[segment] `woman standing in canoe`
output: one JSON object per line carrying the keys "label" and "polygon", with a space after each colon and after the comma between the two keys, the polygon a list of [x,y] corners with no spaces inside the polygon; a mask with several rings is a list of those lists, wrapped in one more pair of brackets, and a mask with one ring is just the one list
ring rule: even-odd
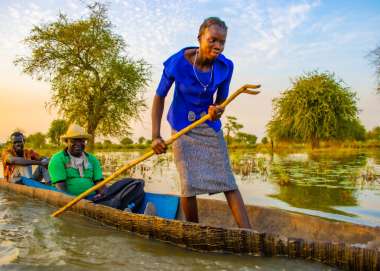
{"label": "woman standing in canoe", "polygon": [[167,147],[160,135],[161,120],[166,96],[174,81],[175,87],[173,100],[169,110],[167,118],[174,133],[184,128],[207,113],[211,114],[211,120],[193,129],[173,143],[173,150],[175,163],[180,176],[181,186],[182,208],[187,220],[193,222],[198,222],[198,213],[196,195],[224,192],[238,226],[244,228],[251,228],[248,217],[242,198],[231,169],[226,144],[223,137],[220,118],[224,110],[219,105],[227,98],[233,70],[233,63],[221,54],[223,50],[227,34],[227,25],[217,17],[210,17],[205,20],[200,27],[198,37],[199,47],[188,47],[181,50],[167,59],[164,63],[164,70],[154,98],[152,110],[152,147],[156,154],[164,153]]}

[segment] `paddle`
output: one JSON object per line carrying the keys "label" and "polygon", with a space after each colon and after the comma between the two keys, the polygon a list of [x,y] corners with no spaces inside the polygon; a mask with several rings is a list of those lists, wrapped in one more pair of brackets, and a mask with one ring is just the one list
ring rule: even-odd
{"label": "paddle", "polygon": [[[120,175],[127,170],[131,168],[141,162],[147,159],[155,154],[153,150],[149,151],[140,157],[131,161],[119,169],[113,174],[110,176],[79,195],[67,204],[55,212],[50,216],[56,217],[88,195],[102,187],[106,184]],[[243,93],[254,95],[260,93],[251,89],[256,89],[260,87],[260,85],[251,85],[247,84],[240,88],[223,102],[220,106],[224,108],[233,100],[239,95]],[[181,136],[201,124],[210,119],[210,115],[208,114],[186,127],[181,130],[172,136],[169,140],[165,141],[167,145],[171,144]]]}

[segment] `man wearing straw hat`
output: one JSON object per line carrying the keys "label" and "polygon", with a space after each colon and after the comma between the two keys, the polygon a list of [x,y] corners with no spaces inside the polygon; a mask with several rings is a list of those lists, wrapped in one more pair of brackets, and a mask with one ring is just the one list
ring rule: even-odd
{"label": "man wearing straw hat", "polygon": [[[87,190],[103,179],[102,169],[98,160],[95,156],[85,151],[86,140],[90,138],[90,135],[86,133],[84,128],[76,124],[71,124],[68,129],[65,135],[61,136],[61,138],[66,144],[65,149],[53,155],[50,161],[48,169],[51,177],[51,182],[55,185],[57,189],[61,190],[73,195],[78,195]],[[98,192],[97,196],[102,194],[103,190]]]}
{"label": "man wearing straw hat", "polygon": [[[58,189],[73,195],[77,195],[81,194],[103,179],[102,170],[99,162],[95,156],[84,151],[85,147],[86,141],[90,136],[85,131],[82,127],[76,124],[71,124],[66,133],[60,138],[66,142],[67,147],[63,150],[53,155],[49,164],[49,172],[51,176],[51,181]],[[116,183],[108,189],[104,187],[97,191],[97,194],[93,193],[86,199],[90,199],[97,203],[103,204],[115,208],[119,208],[127,204],[124,200],[129,200],[126,191],[132,191],[136,192],[138,190],[128,190],[131,184],[136,187],[141,187],[142,193],[135,195],[133,204],[127,205],[127,208],[123,207],[122,210],[132,212],[133,208],[136,212],[142,203],[144,193],[143,190],[144,182],[140,180],[128,179]],[[156,211],[155,207],[152,202],[148,202],[145,207],[144,214],[151,215],[155,215]],[[118,190],[122,195],[117,194]],[[112,200],[113,196],[117,199]]]}

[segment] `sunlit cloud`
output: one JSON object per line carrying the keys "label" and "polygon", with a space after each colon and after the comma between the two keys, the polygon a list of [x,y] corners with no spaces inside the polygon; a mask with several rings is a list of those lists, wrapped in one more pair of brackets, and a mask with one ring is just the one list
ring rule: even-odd
{"label": "sunlit cloud", "polygon": [[245,53],[252,52],[251,55],[255,58],[261,58],[272,59],[286,46],[289,39],[295,30],[305,22],[309,13],[320,4],[318,0],[311,2],[302,2],[298,4],[293,3],[286,5],[264,5],[253,2],[244,7],[244,12],[241,16],[241,21],[237,20],[236,22],[243,33],[241,36],[244,40],[246,47],[241,52],[241,57],[245,58]]}

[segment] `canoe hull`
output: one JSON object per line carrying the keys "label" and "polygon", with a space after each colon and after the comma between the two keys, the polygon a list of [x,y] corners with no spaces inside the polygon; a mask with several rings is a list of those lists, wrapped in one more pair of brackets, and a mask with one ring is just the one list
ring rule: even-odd
{"label": "canoe hull", "polygon": [[[288,211],[275,208],[248,205],[246,206],[252,227],[259,232],[264,232],[284,236],[312,240],[323,241],[344,242],[350,244],[380,244],[380,227],[373,227],[344,222],[325,219],[319,217],[298,213]],[[199,215],[201,223],[223,227],[237,227],[226,202],[216,200],[198,199]]]}

